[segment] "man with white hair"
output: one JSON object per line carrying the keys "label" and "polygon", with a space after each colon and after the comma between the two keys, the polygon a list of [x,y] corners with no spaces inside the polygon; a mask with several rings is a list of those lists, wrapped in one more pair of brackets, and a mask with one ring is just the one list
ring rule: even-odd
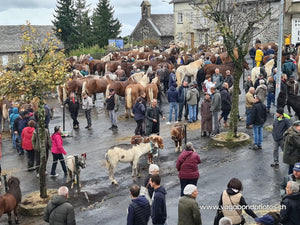
{"label": "man with white hair", "polygon": [[184,196],[181,197],[179,201],[178,208],[178,225],[202,225],[201,217],[201,213],[200,213],[198,204],[195,200],[198,194],[197,188],[196,186],[192,184],[188,184],[184,189],[183,194],[184,192]]}
{"label": "man with white hair", "polygon": [[121,67],[121,65],[118,65],[117,67],[117,71],[116,69],[115,73],[118,77],[120,80],[124,78],[126,76],[125,72]]}
{"label": "man with white hair", "polygon": [[232,220],[231,219],[227,217],[224,217],[220,219],[219,224],[220,225],[232,225]]}
{"label": "man with white hair", "polygon": [[255,96],[256,94],[262,103],[263,103],[267,95],[267,85],[266,87],[264,79],[260,79],[259,81],[259,85],[256,89],[255,92]]}
{"label": "man with white hair", "polygon": [[300,220],[299,205],[300,207],[300,200],[299,183],[298,183],[294,181],[290,181],[287,183],[286,190],[286,194],[281,203],[281,209],[280,213],[281,219],[281,223],[284,225],[298,225]]}
{"label": "man with white hair", "polygon": [[149,182],[151,175],[158,174],[159,174],[159,169],[158,165],[154,164],[150,164],[149,169],[149,173],[147,177],[145,178],[144,185],[148,190],[148,191],[150,198],[152,198],[154,190],[154,188],[152,188]]}
{"label": "man with white hair", "polygon": [[67,187],[65,186],[61,186],[58,190],[58,195],[53,196],[53,197],[49,202],[44,212],[44,221],[48,222],[51,225],[61,224],[61,225],[65,224],[66,225],[76,225],[75,215],[73,206],[68,202],[69,191]]}

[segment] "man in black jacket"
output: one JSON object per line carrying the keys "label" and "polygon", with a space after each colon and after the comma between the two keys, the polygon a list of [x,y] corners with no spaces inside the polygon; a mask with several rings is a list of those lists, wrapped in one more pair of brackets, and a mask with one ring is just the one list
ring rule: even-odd
{"label": "man in black jacket", "polygon": [[79,123],[77,119],[79,108],[79,103],[77,99],[75,97],[75,93],[72,92],[69,97],[63,104],[63,106],[67,104],[69,108],[69,110],[71,117],[73,120],[73,127],[74,129],[78,129],[79,127]]}
{"label": "man in black jacket", "polygon": [[115,108],[117,99],[116,98],[114,89],[109,89],[109,96],[105,99],[107,105],[106,107],[109,112],[110,117],[112,126],[109,129],[111,130],[118,129],[117,122],[116,112]]}
{"label": "man in black jacket", "polygon": [[148,201],[145,196],[139,196],[140,192],[140,188],[138,185],[134,184],[135,185],[132,185],[130,189],[130,193],[132,200],[132,201],[128,208],[127,223],[127,225],[147,225],[150,215],[150,205]]}
{"label": "man in black jacket", "polygon": [[151,175],[150,180],[150,184],[154,189],[154,193],[152,205],[151,216],[153,225],[164,225],[166,221],[167,216],[166,203],[165,197],[166,193],[164,187],[160,186],[161,179],[159,175],[157,174],[153,175]]}
{"label": "man in black jacket", "polygon": [[280,146],[283,151],[284,142],[283,137],[284,132],[291,126],[290,121],[288,115],[284,114],[284,112],[283,108],[278,108],[276,112],[276,118],[274,119],[273,126],[272,137],[273,135],[274,144],[273,157],[274,161],[271,165],[272,167],[280,165],[279,164],[279,152],[278,154],[279,146]]}
{"label": "man in black jacket", "polygon": [[287,183],[286,190],[286,194],[281,203],[281,209],[280,213],[281,219],[281,223],[284,225],[298,225],[300,220],[299,205],[300,207],[300,200],[299,183],[298,183],[294,181],[290,181]]}
{"label": "man in black jacket", "polygon": [[223,88],[222,88],[220,93],[221,97],[221,108],[222,112],[220,117],[219,118],[219,124],[223,117],[224,119],[224,127],[229,127],[229,124],[227,122],[228,116],[231,110],[231,106],[232,104],[230,94],[228,92],[228,85],[227,83],[223,83]]}
{"label": "man in black jacket", "polygon": [[251,124],[253,125],[254,143],[253,147],[251,148],[254,150],[262,149],[263,133],[263,126],[266,120],[267,116],[266,106],[262,103],[258,97],[256,95],[255,100],[256,101],[254,104],[252,108],[251,115]]}

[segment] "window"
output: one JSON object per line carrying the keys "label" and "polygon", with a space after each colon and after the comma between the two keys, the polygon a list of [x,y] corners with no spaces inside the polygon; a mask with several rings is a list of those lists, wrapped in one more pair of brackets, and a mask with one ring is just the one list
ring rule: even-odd
{"label": "window", "polygon": [[183,33],[182,32],[178,32],[177,34],[178,38],[178,41],[182,41],[183,39]]}
{"label": "window", "polygon": [[194,13],[192,11],[190,14],[190,23],[193,23],[194,21]]}
{"label": "window", "polygon": [[182,24],[183,22],[183,13],[182,12],[178,12],[178,22],[176,23]]}

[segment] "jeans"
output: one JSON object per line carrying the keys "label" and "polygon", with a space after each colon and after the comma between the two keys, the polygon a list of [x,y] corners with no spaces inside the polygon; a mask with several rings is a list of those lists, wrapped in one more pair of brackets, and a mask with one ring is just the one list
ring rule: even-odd
{"label": "jeans", "polygon": [[283,152],[284,143],[283,139],[279,141],[274,141],[274,145],[273,156],[274,162],[277,161],[278,163],[279,159],[279,146],[282,150]]}
{"label": "jeans", "polygon": [[135,135],[143,135],[143,123],[144,119],[140,119],[142,120],[138,120],[136,121],[137,125],[136,129],[135,130]]}
{"label": "jeans", "polygon": [[64,174],[67,174],[67,171],[63,155],[62,154],[58,154],[52,153],[53,157],[53,162],[51,171],[51,175],[55,175],[56,173],[56,168],[58,161],[59,160],[61,164],[62,168],[64,172]]}
{"label": "jeans", "polygon": [[189,122],[192,122],[196,121],[196,106],[198,105],[188,105],[189,111]]}
{"label": "jeans", "polygon": [[231,112],[229,111],[222,111],[221,116],[222,117],[224,118],[224,123],[227,122],[229,113]]}
{"label": "jeans", "polygon": [[116,116],[116,112],[113,110],[109,110],[109,114],[111,122],[112,125],[117,126]]}
{"label": "jeans", "polygon": [[85,110],[85,114],[87,121],[87,126],[90,127],[91,127],[92,123],[91,125],[91,109],[87,110]]}
{"label": "jeans", "polygon": [[175,121],[177,121],[178,117],[177,118],[178,107],[178,103],[176,102],[170,102],[169,105],[169,122],[173,121],[172,120],[172,116],[173,110],[174,108],[175,114]]}
{"label": "jeans", "polygon": [[261,146],[262,146],[263,136],[263,125],[253,125],[253,131],[254,141],[254,145]]}
{"label": "jeans", "polygon": [[181,196],[184,196],[183,191],[186,185],[191,184],[195,185],[196,187],[197,185],[198,178],[196,179],[180,179],[181,191]]}
{"label": "jeans", "polygon": [[212,111],[213,121],[214,126],[213,133],[216,134],[220,132],[219,129],[219,122],[218,120],[219,112],[215,111],[213,113]]}
{"label": "jeans", "polygon": [[271,107],[271,103],[273,103],[275,107],[275,94],[273,93],[268,93],[267,98],[267,109],[269,110]]}
{"label": "jeans", "polygon": [[13,136],[12,137],[13,147],[16,148],[17,148],[16,139],[18,136],[17,134],[16,134],[12,131]]}
{"label": "jeans", "polygon": [[246,106],[246,117],[247,115],[246,120],[246,126],[249,126],[251,121],[251,114],[252,108],[247,108]]}
{"label": "jeans", "polygon": [[188,106],[186,102],[182,102],[182,104],[180,101],[179,106],[179,112],[178,119],[180,122],[182,118],[183,108],[185,108],[185,111],[184,116],[186,120],[188,117]]}

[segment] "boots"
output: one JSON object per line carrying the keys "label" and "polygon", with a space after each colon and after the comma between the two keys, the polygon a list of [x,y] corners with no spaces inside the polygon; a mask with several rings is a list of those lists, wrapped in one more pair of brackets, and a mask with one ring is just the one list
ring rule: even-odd
{"label": "boots", "polygon": [[228,125],[227,122],[224,122],[224,127],[229,127],[229,123]]}

